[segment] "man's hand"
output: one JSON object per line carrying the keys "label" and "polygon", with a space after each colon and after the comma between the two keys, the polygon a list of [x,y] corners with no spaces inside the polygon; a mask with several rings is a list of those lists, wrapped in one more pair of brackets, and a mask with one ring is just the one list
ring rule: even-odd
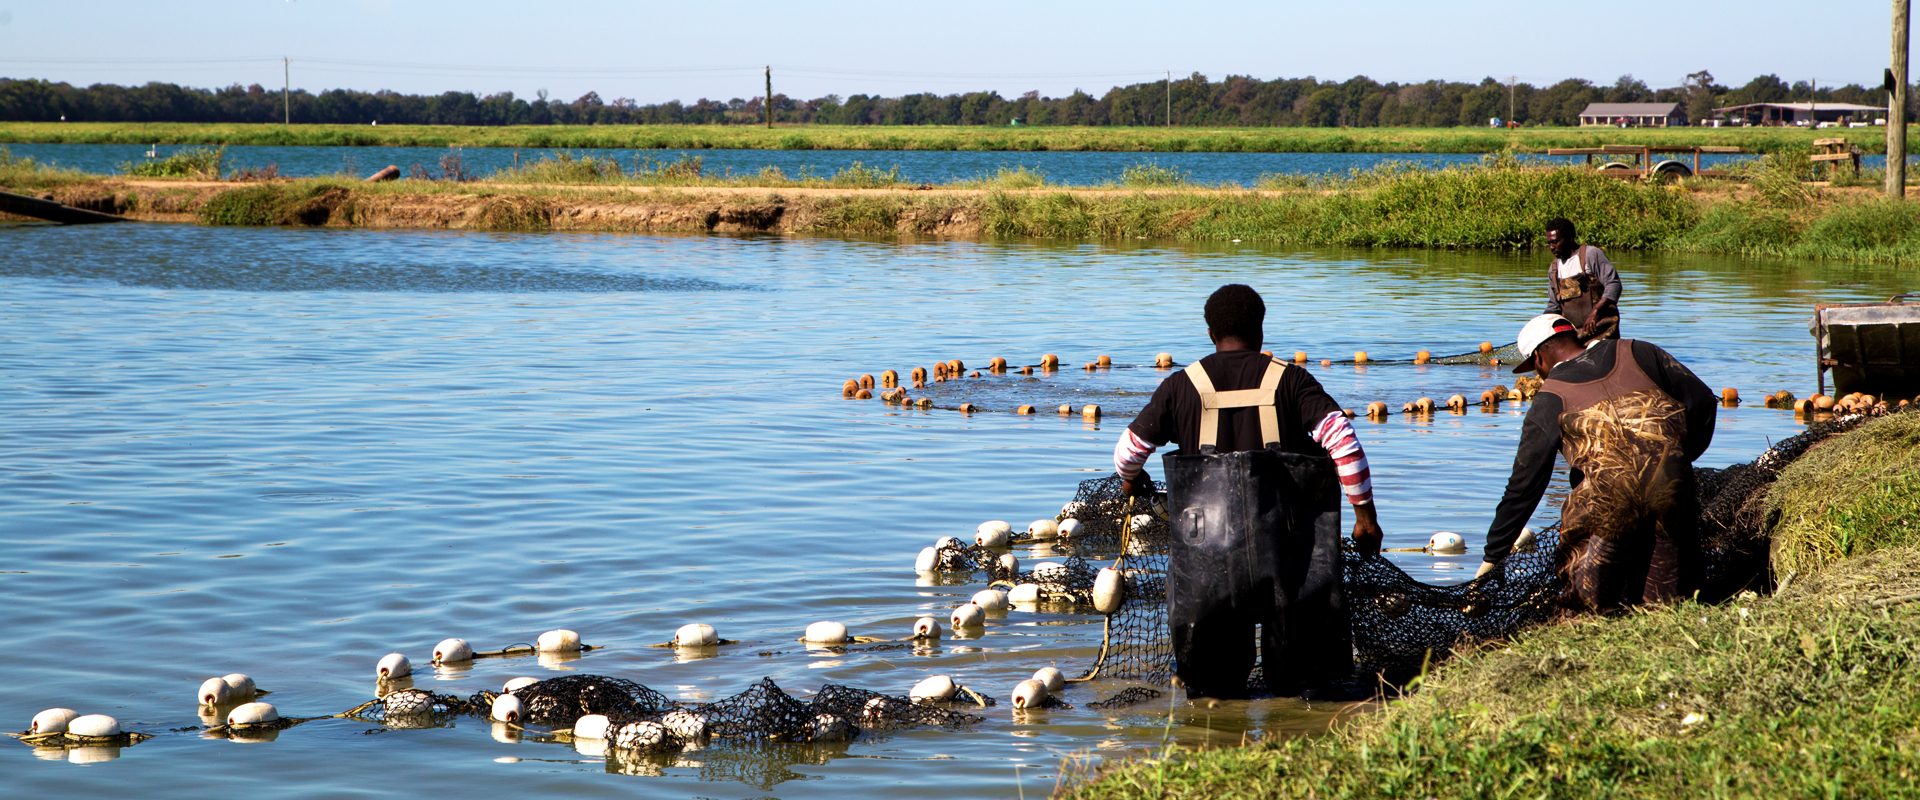
{"label": "man's hand", "polygon": [[1374,503],[1352,506],[1355,513],[1355,522],[1352,535],[1361,553],[1367,555],[1377,554],[1384,538],[1384,534],[1377,520],[1377,515]]}
{"label": "man's hand", "polygon": [[1478,579],[1491,573],[1501,569],[1501,565],[1497,563],[1483,561],[1474,578]]}
{"label": "man's hand", "polygon": [[1153,482],[1150,475],[1143,469],[1138,475],[1131,479],[1122,477],[1122,488],[1125,495],[1140,497],[1150,496],[1153,491]]}

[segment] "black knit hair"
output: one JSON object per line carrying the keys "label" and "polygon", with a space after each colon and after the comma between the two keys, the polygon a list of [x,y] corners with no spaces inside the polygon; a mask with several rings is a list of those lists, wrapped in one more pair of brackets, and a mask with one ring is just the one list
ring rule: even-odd
{"label": "black knit hair", "polygon": [[1573,241],[1577,239],[1575,227],[1571,221],[1565,218],[1555,218],[1545,223],[1544,230],[1548,232],[1559,231],[1563,240]]}
{"label": "black knit hair", "polygon": [[1204,308],[1204,317],[1210,331],[1216,336],[1221,338],[1232,336],[1250,344],[1261,341],[1263,337],[1263,325],[1266,308],[1258,292],[1245,284],[1228,284],[1219,288],[1209,297]]}

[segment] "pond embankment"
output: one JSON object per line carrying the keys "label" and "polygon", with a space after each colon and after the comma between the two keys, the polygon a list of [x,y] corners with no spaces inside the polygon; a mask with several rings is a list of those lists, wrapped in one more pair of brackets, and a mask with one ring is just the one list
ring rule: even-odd
{"label": "pond embankment", "polygon": [[1063,796],[1079,798],[1278,797],[1294,798],[1879,797],[1913,796],[1920,787],[1920,694],[1912,687],[1920,655],[1920,414],[1902,412],[1822,443],[1786,469],[1764,500],[1774,531],[1776,572],[1786,564],[1809,565],[1772,596],[1744,595],[1720,606],[1687,602],[1613,618],[1583,618],[1542,627],[1455,658],[1418,681],[1410,694],[1323,737],[1209,751],[1169,751],[1159,757],[1120,763],[1064,789]]}

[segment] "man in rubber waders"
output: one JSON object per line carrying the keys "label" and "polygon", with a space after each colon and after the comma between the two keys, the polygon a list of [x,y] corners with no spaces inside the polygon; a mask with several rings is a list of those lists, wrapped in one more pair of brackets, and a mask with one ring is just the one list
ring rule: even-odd
{"label": "man in rubber waders", "polygon": [[1237,698],[1248,696],[1258,628],[1262,679],[1273,695],[1333,699],[1351,694],[1343,683],[1351,678],[1351,636],[1342,583],[1340,500],[1342,493],[1355,512],[1354,540],[1361,552],[1377,553],[1381,540],[1364,451],[1341,409],[1308,371],[1261,354],[1265,305],[1254,289],[1236,284],[1221,287],[1206,301],[1204,315],[1216,352],[1166,378],[1115,446],[1115,466],[1130,496],[1151,492],[1152,480],[1143,466],[1155,449],[1171,441],[1180,447],[1164,457],[1171,534],[1167,583],[1169,621],[1176,671],[1191,697]]}
{"label": "man in rubber waders", "polygon": [[1545,380],[1526,415],[1510,480],[1487,536],[1481,576],[1497,572],[1551,480],[1557,451],[1568,462],[1571,489],[1563,504],[1558,561],[1569,585],[1565,602],[1574,609],[1607,612],[1642,603],[1664,603],[1689,596],[1701,584],[1703,564],[1698,539],[1697,489],[1691,463],[1710,446],[1718,397],[1684,365],[1658,346],[1635,340],[1600,340],[1581,345],[1575,325],[1558,314],[1536,316],[1519,332],[1518,347],[1523,360],[1513,372],[1538,371]]}
{"label": "man in rubber waders", "polygon": [[1578,244],[1573,223],[1563,218],[1555,218],[1546,224],[1546,241],[1554,259],[1548,268],[1549,300],[1544,313],[1561,315],[1573,323],[1582,342],[1598,339],[1618,339],[1620,334],[1618,304],[1622,289],[1621,281],[1611,262],[1599,247]]}

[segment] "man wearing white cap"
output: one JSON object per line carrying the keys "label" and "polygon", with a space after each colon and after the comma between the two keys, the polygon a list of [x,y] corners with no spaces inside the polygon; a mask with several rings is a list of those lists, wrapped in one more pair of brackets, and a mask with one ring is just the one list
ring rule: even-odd
{"label": "man wearing white cap", "polygon": [[1568,604],[1591,611],[1608,611],[1644,602],[1667,602],[1688,596],[1700,581],[1701,560],[1697,535],[1698,508],[1692,463],[1711,444],[1717,396],[1689,370],[1660,347],[1634,340],[1597,340],[1582,346],[1576,326],[1558,314],[1545,314],[1528,321],[1518,338],[1521,361],[1514,373],[1538,371],[1545,380],[1526,416],[1511,478],[1488,534],[1481,576],[1498,569],[1550,483],[1556,450],[1566,457],[1572,487],[1563,505],[1559,558],[1569,583]]}

